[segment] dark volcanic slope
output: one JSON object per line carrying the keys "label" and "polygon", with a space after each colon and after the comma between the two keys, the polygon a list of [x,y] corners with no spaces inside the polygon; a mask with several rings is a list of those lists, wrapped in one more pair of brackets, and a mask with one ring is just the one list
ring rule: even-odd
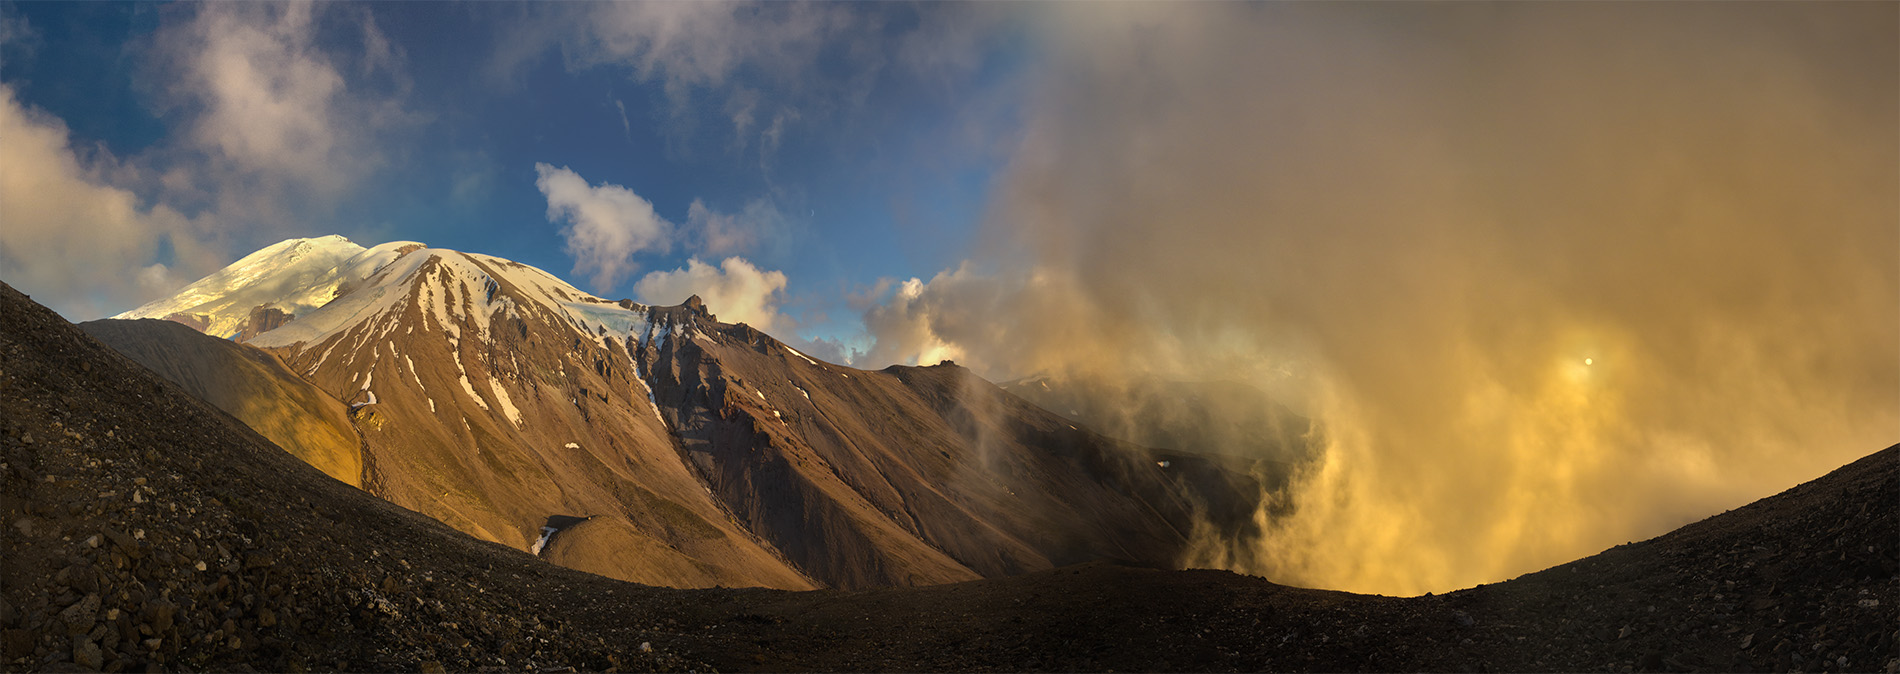
{"label": "dark volcanic slope", "polygon": [[294,455],[339,480],[360,488],[363,474],[362,441],[349,419],[347,406],[298,376],[272,354],[231,341],[211,337],[177,322],[151,319],[90,321],[79,326],[81,330],[239,420]]}
{"label": "dark volcanic slope", "polygon": [[1062,378],[1040,375],[999,384],[1001,388],[1053,412],[1114,437],[1145,446],[1208,455],[1222,455],[1292,464],[1311,458],[1306,435],[1312,430],[1312,421],[1292,411],[1252,385],[1235,381],[1179,382],[1146,375],[1123,383],[1085,377]]}
{"label": "dark volcanic slope", "polygon": [[[4,532],[0,534],[0,645],[6,670],[100,668],[227,669],[243,663],[264,670],[332,669],[412,671],[426,661],[461,670],[497,665],[514,672],[555,664],[588,668],[682,668],[690,663],[576,629],[557,598],[569,588],[607,598],[635,587],[543,563],[526,554],[474,539],[330,479],[237,423],[106,347],[4,284],[0,286],[0,471]],[[617,622],[645,623],[643,616],[619,616]]]}
{"label": "dark volcanic slope", "polygon": [[452,670],[634,669],[712,666],[722,670],[1125,670],[1746,671],[1896,671],[1900,585],[1900,446],[1888,448],[1812,482],[1669,534],[1507,582],[1432,597],[1392,598],[1290,588],[1222,571],[1172,572],[1099,563],[948,585],[861,591],[667,590],[628,584],[549,565],[520,552],[471,538],[326,477],[0,285],[0,550],[0,654],[9,670],[135,669],[156,662],[163,668],[413,670],[438,662]]}

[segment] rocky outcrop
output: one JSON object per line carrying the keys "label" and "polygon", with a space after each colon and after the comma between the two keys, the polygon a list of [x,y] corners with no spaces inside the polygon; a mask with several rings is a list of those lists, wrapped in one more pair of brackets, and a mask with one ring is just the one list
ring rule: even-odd
{"label": "rocky outcrop", "polygon": [[243,341],[251,337],[279,327],[294,319],[292,315],[278,308],[265,305],[260,305],[252,309],[243,327],[233,338],[239,341]]}

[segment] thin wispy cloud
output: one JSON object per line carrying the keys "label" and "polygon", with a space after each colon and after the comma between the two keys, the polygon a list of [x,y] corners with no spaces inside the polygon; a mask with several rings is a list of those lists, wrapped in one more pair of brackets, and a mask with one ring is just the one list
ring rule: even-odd
{"label": "thin wispy cloud", "polygon": [[615,98],[613,102],[617,111],[627,140],[632,141],[632,127],[628,117],[625,105],[622,100]]}

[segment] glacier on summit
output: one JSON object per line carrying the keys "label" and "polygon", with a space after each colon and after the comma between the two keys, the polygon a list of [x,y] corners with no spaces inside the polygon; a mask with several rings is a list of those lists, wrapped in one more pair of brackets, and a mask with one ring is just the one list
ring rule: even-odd
{"label": "glacier on summit", "polygon": [[[521,291],[521,298],[547,306],[598,344],[610,337],[635,341],[649,332],[647,307],[627,301],[613,301],[595,297],[538,268],[495,257],[434,248],[412,241],[396,241],[365,248],[340,235],[285,240],[257,251],[171,295],[112,317],[118,319],[170,319],[220,338],[236,338],[264,347],[319,343],[342,330],[383,316],[408,293],[410,276],[431,259],[438,260],[437,277],[424,284],[425,299],[440,328],[459,339],[459,327],[450,317],[461,318],[463,311],[484,338],[492,316],[501,311],[513,312],[514,297],[496,295],[497,284],[491,275],[500,276]],[[246,335],[254,313],[265,310],[281,311],[288,319]],[[472,290],[457,294],[458,287]]]}
{"label": "glacier on summit", "polygon": [[244,329],[254,309],[274,308],[296,319],[349,292],[353,284],[358,283],[399,255],[398,249],[418,243],[401,241],[365,248],[337,234],[328,236],[285,240],[257,251],[167,297],[112,317],[116,319],[172,319],[218,337],[231,339]]}

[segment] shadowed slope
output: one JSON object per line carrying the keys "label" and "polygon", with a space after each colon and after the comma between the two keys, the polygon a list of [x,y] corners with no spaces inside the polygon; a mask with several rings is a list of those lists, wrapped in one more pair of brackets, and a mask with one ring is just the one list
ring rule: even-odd
{"label": "shadowed slope", "polygon": [[[685,601],[659,595],[690,653],[725,671],[1631,671],[1897,671],[1900,606],[1900,461],[1897,445],[1773,497],[1666,534],[1513,580],[1439,595],[1400,598],[1288,587],[1223,571],[1167,571],[1094,562],[1013,577],[920,588],[784,593],[744,592]],[[589,603],[575,618],[594,621],[610,608]]]}
{"label": "shadowed slope", "polygon": [[1102,437],[1008,394],[959,366],[895,367],[873,373],[816,361],[747,326],[721,323],[691,301],[682,307],[652,308],[651,336],[638,341],[640,362],[685,456],[729,510],[818,580],[839,587],[928,584],[1021,573],[1089,560],[1108,559],[1165,567],[1176,563],[1207,493],[1196,493],[1155,463],[1152,452]]}

